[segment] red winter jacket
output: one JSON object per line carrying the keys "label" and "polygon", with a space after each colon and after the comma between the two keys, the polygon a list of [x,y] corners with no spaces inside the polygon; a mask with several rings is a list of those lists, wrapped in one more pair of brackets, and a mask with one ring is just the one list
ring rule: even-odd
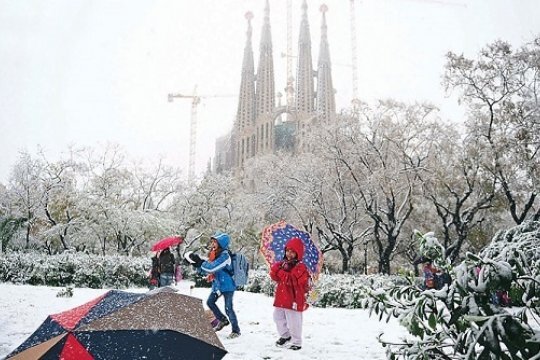
{"label": "red winter jacket", "polygon": [[300,312],[306,310],[308,306],[305,295],[308,287],[309,275],[306,265],[301,262],[304,250],[301,240],[297,238],[293,238],[287,243],[286,248],[292,248],[297,254],[298,263],[292,264],[287,264],[287,259],[273,264],[270,271],[270,277],[277,282],[277,286],[275,292],[274,306],[283,308],[292,309]]}

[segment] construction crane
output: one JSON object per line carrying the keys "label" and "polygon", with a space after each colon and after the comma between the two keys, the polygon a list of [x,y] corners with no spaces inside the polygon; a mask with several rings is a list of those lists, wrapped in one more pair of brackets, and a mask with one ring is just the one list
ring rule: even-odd
{"label": "construction crane", "polygon": [[351,42],[351,51],[352,73],[352,106],[353,114],[356,116],[358,112],[359,101],[358,94],[358,79],[357,56],[357,51],[356,28],[355,1],[355,0],[350,0],[350,20]]}
{"label": "construction crane", "polygon": [[287,0],[287,16],[286,20],[287,32],[287,57],[286,61],[287,67],[286,66],[287,74],[287,78],[286,97],[287,107],[292,108],[294,100],[294,78],[292,74],[292,26],[292,0]]}
{"label": "construction crane", "polygon": [[191,99],[191,107],[190,130],[189,158],[188,177],[188,183],[192,184],[195,178],[196,149],[197,147],[197,108],[203,98],[233,97],[235,97],[238,95],[197,95],[197,86],[195,86],[192,95],[187,95],[179,93],[168,93],[168,101],[173,102],[174,98],[185,99]]}

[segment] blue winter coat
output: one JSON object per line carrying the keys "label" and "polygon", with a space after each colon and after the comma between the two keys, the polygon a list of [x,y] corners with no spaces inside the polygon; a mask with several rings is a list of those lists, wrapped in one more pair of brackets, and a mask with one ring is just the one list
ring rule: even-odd
{"label": "blue winter coat", "polygon": [[218,291],[223,292],[235,291],[236,287],[232,278],[232,261],[228,251],[223,250],[217,258],[213,261],[204,261],[199,269],[200,269],[200,272],[207,274],[214,274],[215,278],[212,282],[212,291],[214,292]]}

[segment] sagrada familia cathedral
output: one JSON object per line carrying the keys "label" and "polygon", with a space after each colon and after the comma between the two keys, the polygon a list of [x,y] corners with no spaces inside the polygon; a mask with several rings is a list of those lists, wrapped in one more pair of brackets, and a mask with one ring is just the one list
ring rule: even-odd
{"label": "sagrada familia cathedral", "polygon": [[[308,20],[306,0],[303,1],[298,44],[296,78],[295,87],[290,82],[285,90],[289,97],[286,105],[282,105],[280,100],[276,105],[275,80],[269,5],[267,0],[264,12],[264,19],[259,47],[259,59],[256,73],[252,45],[252,13],[246,13],[247,25],[247,36],[244,52],[237,112],[233,128],[230,133],[216,141],[216,153],[214,159],[213,171],[218,173],[228,170],[241,170],[247,159],[281,150],[292,152],[300,152],[309,150],[309,144],[305,139],[311,128],[321,123],[332,121],[336,115],[335,96],[332,80],[330,54],[327,36],[326,12],[328,8],[323,4],[320,9],[322,14],[320,44],[317,65],[317,69],[313,68],[310,28]],[[281,117],[287,118],[284,122]]]}

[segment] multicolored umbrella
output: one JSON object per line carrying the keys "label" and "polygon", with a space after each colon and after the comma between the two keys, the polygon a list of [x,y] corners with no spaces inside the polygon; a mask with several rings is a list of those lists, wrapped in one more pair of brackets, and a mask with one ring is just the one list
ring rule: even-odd
{"label": "multicolored umbrella", "polygon": [[262,241],[260,250],[268,265],[270,266],[277,261],[281,261],[285,255],[285,245],[292,238],[297,237],[301,239],[304,246],[304,253],[302,261],[311,273],[313,279],[316,280],[322,268],[323,262],[323,257],[320,250],[311,239],[308,233],[297,229],[293,225],[286,223],[283,219],[277,223],[265,227],[262,233]]}
{"label": "multicolored umbrella", "polygon": [[85,304],[67,311],[49,316],[41,326],[22,344],[9,355],[6,359],[52,359],[75,360],[110,359],[222,359],[227,352],[213,330],[205,315],[201,299],[180,294],[167,287],[144,293],[134,293],[112,290]]}
{"label": "multicolored umbrella", "polygon": [[153,251],[160,251],[169,247],[178,245],[178,244],[182,243],[183,239],[182,237],[178,236],[173,236],[162,239],[153,245],[151,249]]}

